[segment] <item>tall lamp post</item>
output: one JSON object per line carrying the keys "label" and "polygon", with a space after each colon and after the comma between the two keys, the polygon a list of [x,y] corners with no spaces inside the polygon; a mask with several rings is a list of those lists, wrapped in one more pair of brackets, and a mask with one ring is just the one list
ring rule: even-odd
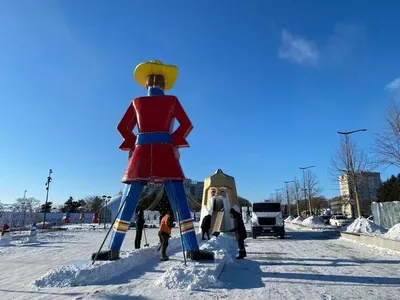
{"label": "tall lamp post", "polygon": [[[314,166],[300,167],[298,168],[303,171],[303,181],[304,191],[304,195],[305,205],[307,202],[307,190],[306,186],[305,171],[307,169],[313,168],[316,166],[312,165]],[[311,207],[311,196],[308,198],[310,198],[308,202],[309,206],[310,215],[312,214]]]}
{"label": "tall lamp post", "polygon": [[47,180],[45,184],[46,188],[46,195],[44,216],[43,227],[42,229],[45,229],[46,218],[47,206],[49,191],[50,184],[52,180],[51,174],[53,173],[52,169],[49,170],[49,176],[48,174]]}
{"label": "tall lamp post", "polygon": [[357,207],[357,212],[359,218],[361,215],[361,210],[359,197],[358,190],[357,181],[354,168],[353,161],[351,156],[349,135],[358,132],[364,132],[368,130],[366,129],[357,129],[359,130],[347,131],[338,131],[336,132],[340,135],[344,135],[345,137],[345,142],[346,160],[346,165],[349,172],[351,183],[352,183]]}
{"label": "tall lamp post", "polygon": [[283,189],[275,189],[276,193],[275,192],[276,196],[276,200],[279,202],[282,202],[280,201],[279,200],[279,193],[277,193]]}
{"label": "tall lamp post", "polygon": [[291,214],[290,202],[289,193],[289,189],[288,185],[289,183],[293,183],[295,181],[284,181],[284,182],[286,186],[286,192],[288,207],[288,212],[290,216]]}

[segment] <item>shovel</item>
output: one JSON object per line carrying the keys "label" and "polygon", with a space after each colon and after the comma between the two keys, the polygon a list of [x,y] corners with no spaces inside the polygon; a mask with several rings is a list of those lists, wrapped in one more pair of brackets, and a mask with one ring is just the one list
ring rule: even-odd
{"label": "shovel", "polygon": [[145,241],[144,247],[149,247],[149,245],[147,241],[146,231],[145,230],[145,226],[143,229],[144,233]]}

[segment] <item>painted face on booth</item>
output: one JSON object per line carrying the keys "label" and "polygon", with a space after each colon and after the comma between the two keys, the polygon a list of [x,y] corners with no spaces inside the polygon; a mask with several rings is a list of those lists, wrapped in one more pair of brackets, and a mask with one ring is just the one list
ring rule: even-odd
{"label": "painted face on booth", "polygon": [[216,191],[214,190],[211,191],[211,196],[215,196],[216,195]]}
{"label": "painted face on booth", "polygon": [[151,74],[153,75],[149,75],[146,80],[146,87],[147,89],[151,87],[159,88],[163,90],[165,89],[165,79],[163,75],[155,74]]}

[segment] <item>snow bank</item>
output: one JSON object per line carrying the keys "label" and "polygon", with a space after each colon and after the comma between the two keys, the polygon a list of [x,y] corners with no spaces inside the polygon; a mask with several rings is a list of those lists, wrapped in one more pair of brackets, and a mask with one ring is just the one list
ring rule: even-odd
{"label": "snow bank", "polygon": [[300,216],[297,217],[293,220],[291,221],[294,223],[302,223],[302,222],[304,219]]}
{"label": "snow bank", "polygon": [[386,238],[392,240],[400,241],[400,223],[397,224],[390,228],[388,232],[383,236]]}
{"label": "snow bank", "polygon": [[353,223],[352,223],[347,227],[346,232],[362,234],[371,235],[380,235],[384,233],[386,233],[386,229],[374,223],[369,221],[365,218],[364,217],[360,217],[356,219],[355,219]]}
{"label": "snow bank", "polygon": [[171,289],[181,289],[192,290],[201,288],[222,287],[222,283],[217,279],[222,270],[226,262],[232,258],[230,253],[237,250],[237,242],[232,236],[221,234],[217,237],[212,238],[209,242],[203,245],[200,249],[214,252],[215,256],[215,262],[188,262],[186,267],[183,263],[174,266],[167,270],[160,279],[155,283],[159,286]]}
{"label": "snow bank", "polygon": [[[33,285],[37,287],[62,287],[73,286],[92,285],[99,284],[117,277],[133,269],[138,266],[145,264],[149,260],[160,255],[157,251],[158,245],[133,251],[121,251],[120,259],[115,261],[97,261],[93,266],[90,260],[86,261],[79,265],[77,264],[72,264],[59,267],[49,271],[43,276],[33,282]],[[169,239],[169,251],[175,251],[181,247],[180,237],[179,237]]]}
{"label": "snow bank", "polygon": [[286,218],[285,221],[286,222],[291,222],[295,219],[291,216],[290,216]]}
{"label": "snow bank", "polygon": [[302,221],[301,224],[305,226],[314,228],[317,227],[326,227],[326,226],[322,219],[316,216],[310,216]]}

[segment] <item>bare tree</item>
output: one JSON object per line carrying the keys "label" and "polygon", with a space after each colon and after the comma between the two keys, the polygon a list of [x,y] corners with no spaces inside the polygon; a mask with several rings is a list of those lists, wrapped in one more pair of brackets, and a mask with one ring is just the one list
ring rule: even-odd
{"label": "bare tree", "polygon": [[331,157],[330,172],[334,177],[336,182],[341,175],[343,180],[348,182],[350,195],[346,195],[348,199],[347,203],[354,193],[355,198],[356,198],[358,215],[361,216],[361,211],[359,202],[358,186],[363,179],[362,176],[362,172],[368,171],[372,171],[376,166],[363,150],[358,147],[355,141],[349,139],[348,135],[342,136],[339,146]]}
{"label": "bare tree", "polygon": [[321,193],[323,189],[320,185],[319,181],[315,174],[310,170],[306,170],[305,172],[305,176],[303,180],[305,180],[305,185],[303,181],[303,186],[305,186],[307,190],[308,199],[309,205],[310,214],[312,214],[313,208],[312,199],[320,193]]}
{"label": "bare tree", "polygon": [[386,112],[385,121],[386,127],[383,133],[379,133],[375,135],[375,142],[373,147],[373,151],[375,154],[377,163],[382,165],[389,166],[393,166],[400,167],[400,108],[396,101],[392,100],[390,105]]}
{"label": "bare tree", "polygon": [[293,199],[296,204],[298,217],[299,215],[300,217],[300,212],[299,201],[301,200],[302,194],[301,185],[300,181],[295,178],[293,183],[290,186],[290,190],[289,195],[290,193],[290,198]]}
{"label": "bare tree", "polygon": [[16,220],[17,224],[16,222],[15,224],[19,226],[35,222],[36,218],[36,212],[38,212],[40,207],[40,202],[39,200],[32,197],[28,198],[20,198],[16,199],[14,205],[13,203],[12,216],[12,223],[13,225]]}

